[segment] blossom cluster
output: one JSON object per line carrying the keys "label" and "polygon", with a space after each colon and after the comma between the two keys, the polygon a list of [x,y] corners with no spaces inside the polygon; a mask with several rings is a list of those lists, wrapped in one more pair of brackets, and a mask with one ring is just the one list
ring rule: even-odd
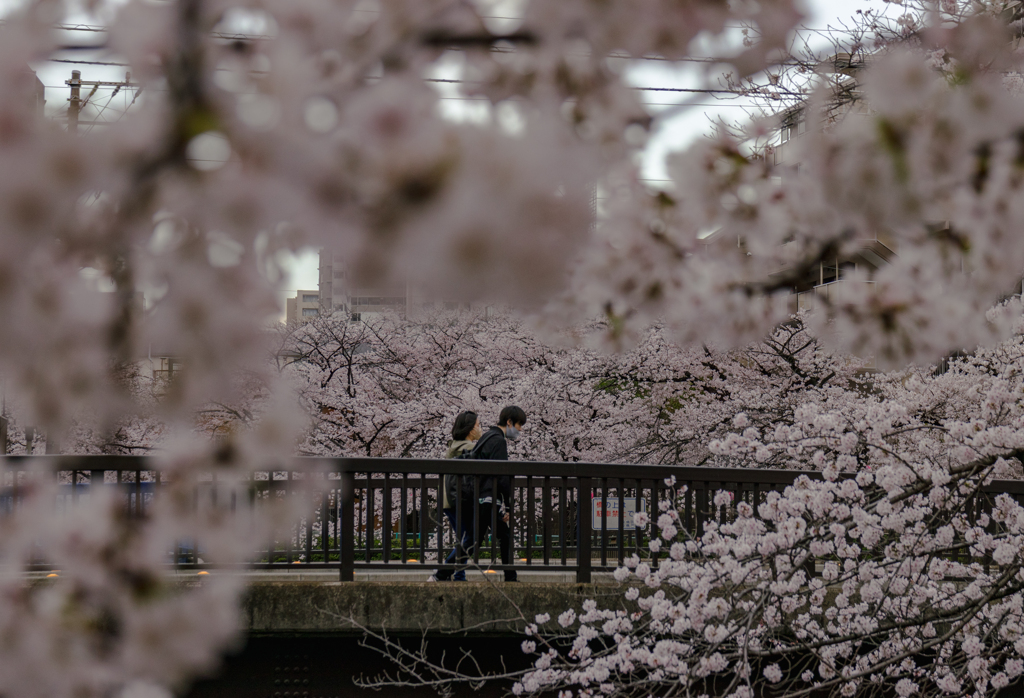
{"label": "blossom cluster", "polygon": [[635,555],[614,577],[629,584],[620,607],[602,608],[594,601],[585,601],[583,614],[559,619],[560,628],[542,628],[536,635],[544,640],[528,649],[538,655],[534,668],[515,688],[518,695],[561,689],[573,695],[631,695],[638,687],[653,692],[670,686],[687,694],[710,693],[741,697],[785,687],[786,692],[848,696],[891,690],[900,695],[985,695],[1018,679],[1024,671],[1024,568],[1019,552],[1024,544],[1024,508],[1007,494],[993,496],[990,515],[976,507],[984,483],[993,473],[992,459],[980,459],[967,468],[948,466],[942,479],[933,471],[908,477],[900,467],[890,464],[846,478],[816,480],[801,476],[792,487],[732,506],[730,492],[717,493],[714,504],[729,511],[696,531],[683,528],[673,505],[686,488],[674,489],[662,505],[650,551],[667,553],[649,561]]}
{"label": "blossom cluster", "polygon": [[711,440],[734,431],[740,409],[752,425],[786,421],[801,404],[838,404],[846,400],[863,361],[823,351],[798,317],[760,342],[731,352],[711,346],[691,348],[675,345],[663,327],[652,327],[632,351],[612,355],[587,348],[587,342],[606,331],[602,322],[578,326],[553,342],[510,313],[495,310],[489,314],[436,312],[413,319],[385,317],[354,325],[336,314],[286,330],[280,344],[284,370],[313,422],[301,446],[302,452],[316,455],[413,456],[433,458],[443,455],[454,415],[465,408],[478,412],[485,427],[505,403],[521,405],[530,417],[530,427],[514,448],[515,456],[546,461],[697,463],[717,460],[708,447]]}

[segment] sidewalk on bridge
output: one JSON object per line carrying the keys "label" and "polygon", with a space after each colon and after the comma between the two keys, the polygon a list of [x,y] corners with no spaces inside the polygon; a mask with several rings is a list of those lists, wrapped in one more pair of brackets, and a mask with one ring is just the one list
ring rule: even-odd
{"label": "sidewalk on bridge", "polygon": [[[339,577],[338,570],[322,571],[305,571],[298,569],[282,571],[264,571],[258,570],[238,572],[211,570],[210,574],[242,574],[250,582],[311,582],[337,582]],[[356,570],[355,582],[420,582],[425,583],[434,570],[429,565],[420,567],[391,570]],[[576,571],[534,571],[519,569],[517,573],[521,583],[576,583]],[[470,569],[467,573],[467,582],[502,582],[502,573],[485,572]],[[594,572],[591,579],[595,583],[615,583],[610,572]],[[189,570],[174,573],[182,577],[195,577],[197,572]],[[436,582],[441,585],[458,583],[452,582]]]}
{"label": "sidewalk on bridge", "polygon": [[[300,564],[293,568],[282,570],[220,570],[212,568],[208,570],[170,570],[167,574],[183,580],[209,575],[214,576],[224,575],[241,576],[249,583],[276,582],[311,582],[330,583],[339,581],[339,570],[317,570],[303,569]],[[355,582],[414,582],[426,583],[435,569],[429,564],[423,565],[397,565],[395,570],[355,570]],[[577,582],[575,570],[530,570],[526,566],[516,569],[520,583],[553,584],[562,583],[573,584]],[[501,571],[466,570],[467,582],[503,582]],[[47,572],[13,573],[20,577],[32,580],[60,577],[60,569]],[[611,572],[594,571],[591,576],[592,583],[601,584],[615,583]],[[436,582],[441,586],[455,582]]]}

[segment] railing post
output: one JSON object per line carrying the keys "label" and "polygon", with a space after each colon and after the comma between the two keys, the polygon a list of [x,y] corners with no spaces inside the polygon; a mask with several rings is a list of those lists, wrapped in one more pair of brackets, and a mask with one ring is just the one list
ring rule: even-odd
{"label": "railing post", "polygon": [[577,495],[577,575],[576,579],[577,583],[591,583],[591,546],[592,524],[589,511],[592,491],[591,478],[587,477],[578,477],[579,487]]}
{"label": "railing post", "polygon": [[338,528],[339,542],[340,582],[354,582],[354,541],[356,526],[354,500],[355,480],[353,472],[341,472],[341,481]]}

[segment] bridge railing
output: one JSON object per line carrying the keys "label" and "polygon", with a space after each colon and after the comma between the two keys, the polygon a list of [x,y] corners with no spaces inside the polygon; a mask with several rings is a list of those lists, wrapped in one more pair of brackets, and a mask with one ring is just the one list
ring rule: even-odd
{"label": "bridge railing", "polygon": [[[119,493],[129,517],[143,518],[164,489],[185,484],[197,510],[206,504],[234,511],[287,501],[295,505],[293,522],[266,541],[253,540],[247,553],[249,569],[336,569],[341,581],[353,581],[356,570],[422,570],[425,578],[435,569],[456,569],[456,564],[442,564],[454,548],[469,557],[468,566],[498,573],[507,569],[572,571],[580,582],[589,582],[593,572],[614,570],[656,536],[660,504],[670,496],[666,480],[673,477],[677,491],[686,486],[686,494],[675,501],[682,529],[701,536],[708,521],[725,521],[741,500],[757,508],[770,491],[781,491],[802,475],[820,479],[820,473],[797,471],[551,462],[349,458],[295,458],[272,470],[253,472],[241,483],[236,478],[225,484],[216,473],[191,474],[193,482],[181,483],[181,475],[159,469],[158,458],[119,456],[49,456],[33,458],[6,457],[0,485],[0,517],[17,509],[24,481],[33,473],[55,478],[57,488],[56,516],[85,498],[98,486]],[[499,510],[472,505],[488,495],[497,499],[497,478],[508,476],[512,495],[506,506],[512,543],[512,564],[500,564],[499,540],[484,535],[478,546],[455,535],[464,520],[472,531],[497,529]],[[167,552],[168,565],[182,570],[211,567],[204,559],[202,535],[177,542]],[[452,526],[442,510],[441,490],[445,473],[463,476],[473,494],[455,503],[456,526]],[[971,503],[973,517],[990,510],[992,494],[1004,491],[1024,502],[1024,481],[995,481],[983,487],[983,495]],[[60,564],[42,552],[33,565],[40,570]],[[730,494],[727,505],[715,505],[715,494],[721,490]],[[638,525],[633,515],[641,510],[649,516],[645,525]],[[489,511],[491,521],[481,521],[481,513]],[[484,480],[494,483],[489,493]]]}
{"label": "bridge railing", "polygon": [[[338,472],[352,475],[352,512],[346,515],[343,488],[330,501],[343,500],[339,514],[350,518],[338,522],[342,532],[341,561],[347,560],[344,531],[352,530],[352,569],[408,569],[413,564],[429,569],[453,567],[437,564],[459,545],[455,532],[466,519],[472,531],[497,529],[498,509],[474,507],[471,502],[498,495],[497,477],[509,476],[512,497],[506,504],[512,541],[512,565],[500,564],[499,541],[491,534],[478,545],[467,545],[471,566],[499,572],[509,569],[574,571],[579,582],[589,581],[593,570],[614,570],[655,535],[658,505],[667,495],[666,478],[675,477],[676,487],[687,486],[680,522],[688,531],[703,532],[704,521],[723,515],[722,507],[715,513],[712,496],[719,490],[734,492],[734,498],[757,502],[770,490],[782,490],[802,473],[794,471],[779,471],[542,462],[516,462],[385,459],[349,459],[334,463]],[[464,476],[473,492],[468,502],[455,501],[456,526],[447,524],[439,494],[444,472]],[[651,521],[639,527],[633,519],[635,511],[647,512]],[[481,512],[489,512],[491,521],[480,521]],[[343,564],[342,579],[351,578]],[[338,530],[330,520],[327,531]],[[486,491],[485,480],[491,483],[491,491]]]}

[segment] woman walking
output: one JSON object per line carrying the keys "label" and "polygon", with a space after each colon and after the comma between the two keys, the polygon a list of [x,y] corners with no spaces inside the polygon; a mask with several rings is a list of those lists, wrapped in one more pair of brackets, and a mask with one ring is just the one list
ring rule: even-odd
{"label": "woman walking", "polygon": [[[475,503],[461,496],[460,475],[445,475],[443,479],[442,496],[442,508],[451,525],[452,529],[459,532],[459,541],[445,560],[445,564],[459,563],[459,569],[438,569],[426,581],[466,581],[465,566],[468,560],[467,549],[471,546],[474,539],[472,526]],[[478,415],[471,411],[464,411],[456,418],[452,431],[452,439],[449,443],[446,458],[451,459],[472,450],[482,433]],[[461,507],[461,521],[457,521],[457,501],[459,497],[463,499]]]}

